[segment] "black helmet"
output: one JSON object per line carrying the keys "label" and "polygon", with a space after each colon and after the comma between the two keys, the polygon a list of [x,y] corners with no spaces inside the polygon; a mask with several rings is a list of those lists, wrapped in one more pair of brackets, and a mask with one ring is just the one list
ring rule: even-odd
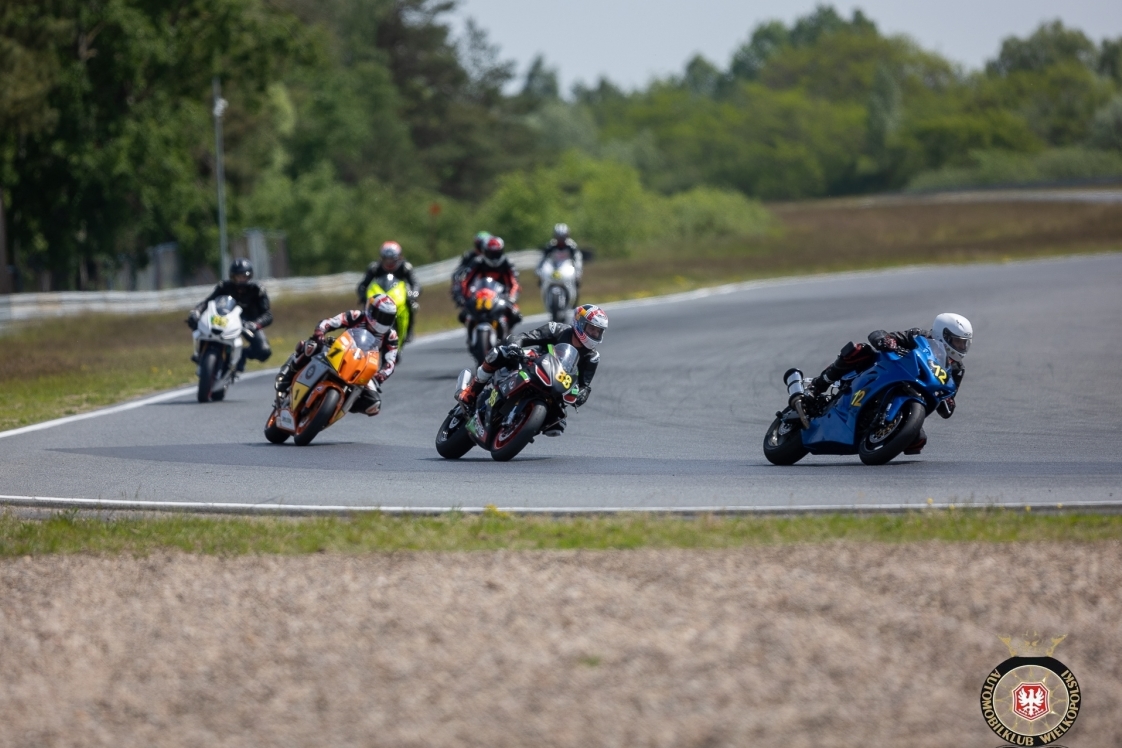
{"label": "black helmet", "polygon": [[[251,279],[253,275],[253,269],[252,264],[247,258],[237,258],[231,264],[229,270],[229,277],[237,282],[245,282]],[[245,276],[243,280],[239,280],[239,276]]]}

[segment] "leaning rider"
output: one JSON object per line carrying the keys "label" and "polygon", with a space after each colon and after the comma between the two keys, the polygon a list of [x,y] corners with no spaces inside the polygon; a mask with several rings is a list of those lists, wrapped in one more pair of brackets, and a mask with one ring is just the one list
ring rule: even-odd
{"label": "leaning rider", "polygon": [[253,271],[251,262],[243,257],[233,261],[229,269],[229,279],[219,282],[209,296],[193,309],[185,322],[193,331],[197,328],[201,315],[209,302],[221,296],[231,296],[242,309],[243,328],[250,333],[250,345],[243,350],[243,354],[237,365],[237,372],[244,371],[247,359],[265,361],[270,357],[272,352],[263,329],[273,322],[269,299],[265,290],[259,283],[251,282]]}
{"label": "leaning rider", "polygon": [[[876,363],[877,351],[884,352],[913,349],[917,346],[916,337],[926,338],[939,363],[948,371],[958,390],[964,375],[963,359],[969,349],[972,339],[972,325],[964,316],[953,313],[942,313],[936,316],[930,330],[914,328],[899,332],[873,331],[868,336],[869,344],[849,342],[843,347],[837,359],[811,382],[811,393],[820,397],[831,384],[838,381],[847,373],[864,371]],[[950,418],[956,407],[955,398],[944,399],[936,410],[943,419]],[[916,454],[926,445],[926,435],[922,429],[917,442],[907,449],[908,453]]]}
{"label": "leaning rider", "polygon": [[[573,346],[579,354],[577,382],[579,389],[574,405],[579,408],[587,401],[600,358],[597,348],[602,341],[608,326],[608,316],[599,306],[587,304],[575,309],[573,325],[550,322],[530,331],[510,334],[502,344],[491,349],[477,370],[470,388],[463,393],[462,401],[470,408],[474,407],[475,401],[497,369],[516,365],[522,357],[522,348],[566,344]],[[566,427],[566,414],[563,406],[547,414],[543,433],[547,436],[560,436]]]}
{"label": "leaning rider", "polygon": [[397,308],[395,303],[387,294],[379,294],[366,301],[365,310],[351,310],[321,321],[309,339],[298,343],[294,352],[282,367],[276,378],[275,386],[279,400],[288,393],[295,376],[322,347],[326,333],[334,330],[364,327],[375,336],[381,356],[380,370],[366,387],[362,395],[351,408],[351,412],[364,412],[369,416],[377,415],[381,405],[380,385],[390,377],[395,369],[399,341],[395,326]]}
{"label": "leaning rider", "polygon": [[403,250],[397,241],[387,241],[381,247],[378,261],[370,263],[363,278],[356,287],[356,295],[359,305],[365,304],[370,283],[377,277],[390,273],[404,281],[407,287],[407,298],[410,312],[405,343],[411,342],[419,304],[417,300],[423,289],[416,279],[413,265],[404,259]]}

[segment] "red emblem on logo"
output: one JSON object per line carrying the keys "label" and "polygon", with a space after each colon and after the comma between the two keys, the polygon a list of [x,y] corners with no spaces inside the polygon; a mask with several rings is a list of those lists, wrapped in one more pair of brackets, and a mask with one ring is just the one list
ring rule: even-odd
{"label": "red emblem on logo", "polygon": [[1032,721],[1048,713],[1049,709],[1048,696],[1048,691],[1043,683],[1023,683],[1013,690],[1013,712],[1022,718]]}

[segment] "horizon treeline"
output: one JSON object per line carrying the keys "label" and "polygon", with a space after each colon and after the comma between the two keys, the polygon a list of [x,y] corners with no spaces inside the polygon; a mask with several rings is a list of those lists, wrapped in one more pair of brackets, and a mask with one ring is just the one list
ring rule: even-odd
{"label": "horizon treeline", "polygon": [[293,271],[318,273],[361,268],[385,238],[397,238],[417,263],[453,256],[482,228],[504,235],[513,249],[542,243],[554,221],[568,221],[579,239],[608,256],[622,256],[650,245],[745,237],[770,229],[761,200],[790,200],[895,190],[1122,176],[1122,38],[1098,41],[1053,21],[1024,38],[1008,37],[982,70],[969,71],[903,37],[885,35],[859,10],[848,19],[826,5],[789,25],[776,21],[758,25],[724,65],[696,56],[680,73],[627,92],[605,78],[562,95],[555,70],[540,56],[521,77],[477,24],[453,32],[450,0],[9,0],[0,7],[0,264],[13,264],[20,287],[33,290],[101,287],[121,263],[145,264],[147,246],[177,241],[185,272],[218,263],[211,83],[217,76],[229,106],[223,118],[230,235],[251,227],[285,231]]}

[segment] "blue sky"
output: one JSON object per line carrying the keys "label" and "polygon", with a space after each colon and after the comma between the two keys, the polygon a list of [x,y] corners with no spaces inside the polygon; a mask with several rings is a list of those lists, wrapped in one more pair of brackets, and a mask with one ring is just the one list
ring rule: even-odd
{"label": "blue sky", "polygon": [[[474,18],[500,47],[504,58],[518,61],[520,74],[539,51],[560,73],[565,91],[576,81],[591,83],[603,75],[628,88],[643,86],[653,77],[679,72],[687,59],[699,52],[722,67],[758,22],[776,18],[788,22],[813,10],[816,0],[559,0],[460,0],[457,16]],[[1122,36],[1122,0],[1066,0],[1062,3],[1033,0],[869,0],[860,3],[838,2],[833,4],[847,17],[858,6],[886,33],[906,33],[925,47],[974,69],[994,55],[1005,36],[1028,34],[1042,21],[1060,18],[1065,24],[1080,28],[1093,39]]]}

